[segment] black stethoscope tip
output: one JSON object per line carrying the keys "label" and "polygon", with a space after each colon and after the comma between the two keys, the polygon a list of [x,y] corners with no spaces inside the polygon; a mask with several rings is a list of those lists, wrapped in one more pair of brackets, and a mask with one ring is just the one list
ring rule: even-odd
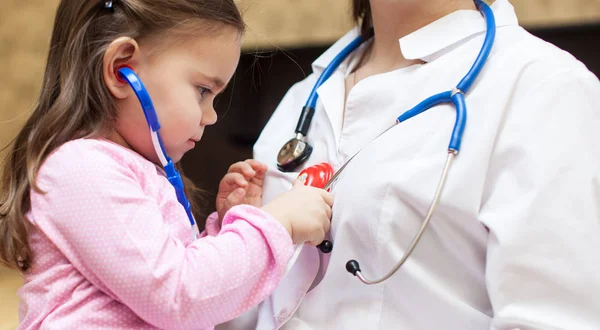
{"label": "black stethoscope tip", "polygon": [[328,240],[325,240],[317,246],[321,252],[327,254],[331,252],[333,248],[333,246],[332,242]]}
{"label": "black stethoscope tip", "polygon": [[355,260],[349,260],[346,265],[346,270],[353,275],[356,276],[356,273],[361,271],[360,268],[359,263]]}

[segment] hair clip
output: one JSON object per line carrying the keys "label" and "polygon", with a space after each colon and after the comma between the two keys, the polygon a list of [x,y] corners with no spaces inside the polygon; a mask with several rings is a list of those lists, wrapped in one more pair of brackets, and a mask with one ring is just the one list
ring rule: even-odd
{"label": "hair clip", "polygon": [[105,1],[104,2],[103,8],[106,9],[108,9],[112,11],[114,11],[114,2],[116,1],[107,1],[109,0]]}

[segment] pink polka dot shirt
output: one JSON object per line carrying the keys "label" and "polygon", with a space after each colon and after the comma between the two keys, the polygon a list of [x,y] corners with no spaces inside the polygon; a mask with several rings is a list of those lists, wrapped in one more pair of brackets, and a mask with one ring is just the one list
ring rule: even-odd
{"label": "pink polka dot shirt", "polygon": [[69,141],[48,157],[39,172],[37,179],[43,194],[32,191],[30,212],[26,215],[30,222],[29,241],[34,254],[32,269],[25,274],[25,283],[18,293],[20,297],[20,329],[157,329],[209,329],[244,312],[268,296],[276,287],[293,252],[292,241],[283,226],[261,210],[247,205],[236,206],[227,213],[220,228],[215,213],[208,218],[206,231],[196,240],[192,240],[190,224],[184,210],[178,202],[174,190],[162,173],[153,164],[132,151],[107,141],[90,139]]}

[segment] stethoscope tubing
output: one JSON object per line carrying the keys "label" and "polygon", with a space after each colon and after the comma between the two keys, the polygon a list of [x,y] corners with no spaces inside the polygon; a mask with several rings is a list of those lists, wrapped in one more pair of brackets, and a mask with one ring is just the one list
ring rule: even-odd
{"label": "stethoscope tubing", "polygon": [[[485,39],[477,58],[469,71],[456,87],[451,91],[441,93],[428,98],[423,101],[417,106],[398,117],[397,122],[401,123],[439,104],[451,102],[456,109],[456,119],[449,145],[447,158],[433,199],[423,222],[417,234],[413,239],[409,247],[399,261],[387,274],[380,278],[375,280],[370,280],[363,275],[359,263],[355,260],[349,260],[346,265],[346,270],[357,277],[361,282],[367,285],[372,285],[384,282],[396,273],[412,254],[422,237],[437,207],[446,182],[450,168],[460,149],[467,118],[465,96],[482,70],[491,52],[494,43],[496,32],[496,25],[494,15],[490,7],[481,0],[474,0],[477,7],[485,18],[487,29]],[[333,179],[338,177],[334,175]]]}
{"label": "stethoscope tubing", "polygon": [[185,194],[183,181],[179,172],[175,167],[175,165],[171,159],[167,154],[162,141],[159,131],[161,127],[158,118],[157,114],[150,96],[146,88],[133,69],[127,66],[120,66],[117,70],[119,80],[128,83],[133,90],[140,103],[146,120],[150,130],[151,138],[154,149],[164,170],[168,180],[174,188],[179,203],[183,206],[189,221],[192,228],[192,237],[196,238],[198,234],[198,229],[197,224],[193,216],[190,203]]}

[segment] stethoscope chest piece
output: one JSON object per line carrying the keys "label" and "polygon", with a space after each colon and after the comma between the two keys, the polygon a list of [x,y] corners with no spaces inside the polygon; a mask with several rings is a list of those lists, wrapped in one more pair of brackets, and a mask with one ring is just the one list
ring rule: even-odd
{"label": "stethoscope chest piece", "polygon": [[296,168],[307,159],[309,158],[312,152],[313,147],[302,139],[304,137],[300,134],[297,134],[297,136],[288,141],[280,150],[277,157],[277,165],[278,169],[284,172],[288,172],[292,171]]}

